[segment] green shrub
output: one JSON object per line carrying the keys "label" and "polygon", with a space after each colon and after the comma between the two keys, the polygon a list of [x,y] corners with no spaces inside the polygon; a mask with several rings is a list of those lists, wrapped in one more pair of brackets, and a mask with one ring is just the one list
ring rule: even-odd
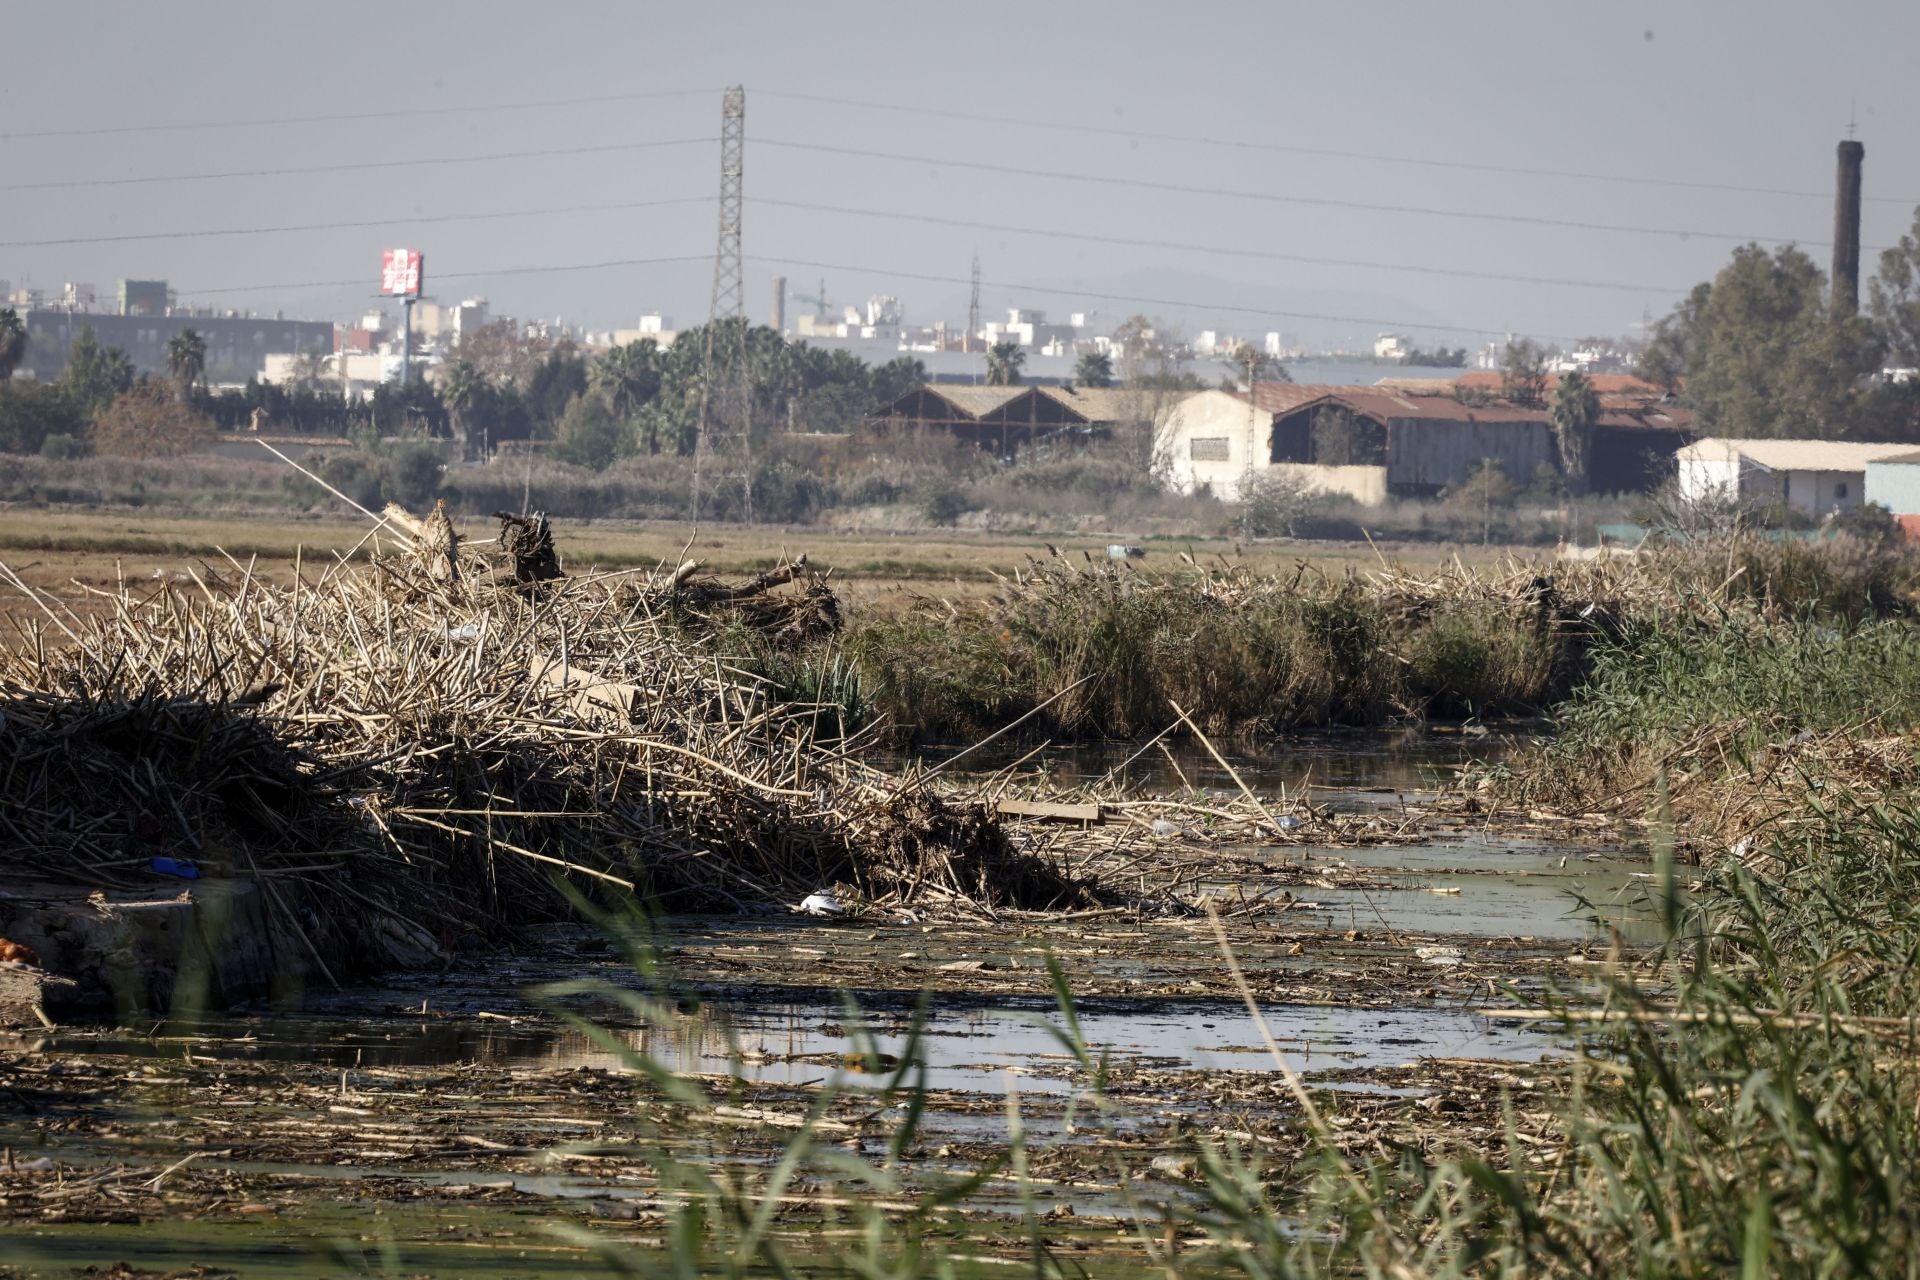
{"label": "green shrub", "polygon": [[85,439],[79,436],[62,433],[47,435],[42,442],[38,451],[41,457],[51,460],[60,461],[82,458],[88,455],[89,450]]}
{"label": "green shrub", "polygon": [[417,513],[430,504],[440,491],[445,467],[442,450],[423,439],[399,442],[388,451],[380,481],[380,494],[384,500],[397,503]]}
{"label": "green shrub", "polygon": [[942,476],[923,483],[915,491],[916,504],[922,516],[934,525],[952,526],[968,510],[966,499],[958,485],[949,478]]}
{"label": "green shrub", "polygon": [[1542,635],[1532,621],[1495,608],[1454,607],[1441,611],[1412,630],[1407,642],[1406,678],[1410,699],[1432,716],[1468,716],[1537,708],[1549,693],[1555,655],[1551,636]]}
{"label": "green shrub", "polygon": [[627,447],[629,433],[615,418],[603,397],[594,392],[573,397],[558,424],[557,455],[564,461],[595,471],[605,470]]}
{"label": "green shrub", "polygon": [[[335,453],[318,462],[317,466],[310,460],[306,465],[330,485],[361,506],[370,510],[377,508],[381,501],[383,469],[383,460],[372,454],[356,451]],[[299,479],[298,473],[293,473],[294,478]]]}
{"label": "green shrub", "polygon": [[1275,470],[1249,471],[1242,479],[1240,489],[1240,524],[1243,532],[1250,537],[1292,537],[1298,535],[1300,527],[1325,509],[1329,503],[1327,495],[1317,492],[1305,481],[1291,474]]}

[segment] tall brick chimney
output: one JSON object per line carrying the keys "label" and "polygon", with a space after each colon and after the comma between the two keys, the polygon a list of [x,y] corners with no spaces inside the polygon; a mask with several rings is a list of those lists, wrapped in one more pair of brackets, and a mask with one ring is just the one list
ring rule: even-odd
{"label": "tall brick chimney", "polygon": [[1851,139],[1839,143],[1831,283],[1831,309],[1836,318],[1850,317],[1858,311],[1862,171],[1864,145]]}

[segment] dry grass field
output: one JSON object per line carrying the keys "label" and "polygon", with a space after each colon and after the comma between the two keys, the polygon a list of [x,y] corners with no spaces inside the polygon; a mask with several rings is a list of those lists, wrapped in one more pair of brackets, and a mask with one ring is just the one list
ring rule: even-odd
{"label": "dry grass field", "polygon": [[[996,574],[1010,574],[1052,545],[1071,555],[1107,556],[1106,541],[1097,538],[952,532],[846,534],[817,528],[714,526],[695,530],[680,522],[556,521],[556,537],[568,570],[632,568],[698,559],[716,574],[749,576],[786,557],[805,553],[816,566],[830,570],[851,604],[883,604],[911,593],[962,596],[989,590]],[[83,608],[90,588],[110,587],[121,579],[162,580],[210,566],[229,568],[227,556],[274,578],[290,573],[296,560],[309,567],[373,547],[366,520],[155,516],[125,512],[0,510],[0,561],[33,587]],[[1145,542],[1144,569],[1175,567],[1181,554],[1246,565],[1256,570],[1290,571],[1303,560],[1328,572],[1379,566],[1383,556],[1410,569],[1429,568],[1459,556],[1468,561],[1542,554],[1537,549],[1457,547],[1428,543],[1360,543],[1283,540],[1162,539]],[[38,612],[16,590],[0,582],[0,613]],[[493,522],[467,522],[466,533],[475,540],[493,536]]]}

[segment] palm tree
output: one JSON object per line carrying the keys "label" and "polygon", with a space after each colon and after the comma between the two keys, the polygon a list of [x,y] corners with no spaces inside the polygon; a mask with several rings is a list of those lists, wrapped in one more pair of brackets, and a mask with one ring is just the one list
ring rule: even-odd
{"label": "palm tree", "polygon": [[23,362],[27,345],[28,335],[24,324],[15,310],[11,308],[0,309],[0,383],[10,379],[15,369]]}
{"label": "palm tree", "polygon": [[448,411],[456,438],[461,440],[463,455],[468,451],[471,424],[470,417],[486,399],[491,388],[485,375],[472,361],[461,359],[449,368],[445,377],[441,397]]}
{"label": "palm tree", "polygon": [[1590,381],[1580,372],[1568,372],[1560,377],[1553,394],[1547,417],[1553,430],[1569,494],[1576,496],[1582,494],[1586,487],[1592,433],[1599,416],[1599,403]]}
{"label": "palm tree", "polygon": [[1074,368],[1074,380],[1076,384],[1094,388],[1106,388],[1112,385],[1114,377],[1113,363],[1110,355],[1102,351],[1088,351],[1079,358]]}
{"label": "palm tree", "polygon": [[1011,341],[1001,341],[990,348],[987,354],[987,384],[997,386],[1015,386],[1021,383],[1021,371],[1026,359],[1026,352],[1020,345]]}
{"label": "palm tree", "polygon": [[187,401],[193,386],[204,376],[206,361],[206,342],[196,330],[189,328],[183,330],[169,341],[167,348],[169,368],[179,388],[179,397],[182,402]]}
{"label": "palm tree", "polygon": [[628,422],[659,393],[661,374],[658,344],[652,339],[642,339],[636,342],[614,347],[594,362],[589,371],[589,385],[602,394],[616,421]]}

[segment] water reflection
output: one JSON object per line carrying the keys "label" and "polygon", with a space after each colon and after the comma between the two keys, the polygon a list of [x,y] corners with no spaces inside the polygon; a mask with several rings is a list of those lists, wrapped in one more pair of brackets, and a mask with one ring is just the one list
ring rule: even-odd
{"label": "water reflection", "polygon": [[[1468,764],[1499,762],[1529,740],[1526,735],[1482,732],[1475,725],[1466,732],[1405,731],[1266,739],[1251,744],[1215,742],[1225,759],[1263,799],[1296,798],[1309,791],[1313,801],[1341,808],[1364,808],[1396,803],[1400,797],[1443,788]],[[1023,772],[1045,772],[1067,786],[1106,780],[1147,793],[1175,793],[1191,787],[1238,795],[1240,786],[1200,742],[1184,739],[1151,745],[1131,740],[1049,745],[1036,752],[1031,745],[995,742],[967,755],[956,769],[961,775],[990,773],[1018,763]],[[891,756],[879,761],[886,766],[937,765],[964,747],[925,747],[912,756]]]}

